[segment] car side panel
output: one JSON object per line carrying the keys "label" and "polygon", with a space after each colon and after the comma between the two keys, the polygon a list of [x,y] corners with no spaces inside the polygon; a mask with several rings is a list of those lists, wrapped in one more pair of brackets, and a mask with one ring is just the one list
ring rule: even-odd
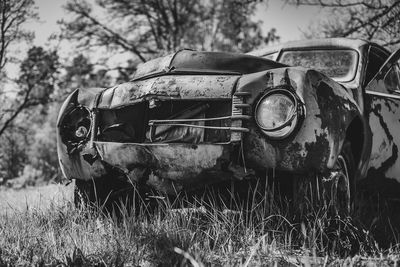
{"label": "car side panel", "polygon": [[[383,93],[385,85],[382,80],[378,80],[371,83],[367,89],[365,96],[365,100],[367,116],[372,134],[372,145],[370,161],[368,167],[368,177],[380,177],[391,178],[400,182],[400,159],[399,155],[400,135],[400,96]],[[374,91],[368,90],[373,88]]]}

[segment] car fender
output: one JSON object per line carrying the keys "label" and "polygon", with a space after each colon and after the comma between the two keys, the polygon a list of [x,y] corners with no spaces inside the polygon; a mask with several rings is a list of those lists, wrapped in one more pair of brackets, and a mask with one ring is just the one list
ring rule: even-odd
{"label": "car fender", "polygon": [[[89,88],[87,89],[76,89],[69,95],[61,106],[57,120],[57,126],[56,130],[57,138],[57,150],[60,167],[64,177],[68,179],[82,179],[87,180],[91,179],[92,169],[88,162],[83,159],[82,154],[77,149],[73,152],[69,151],[67,145],[62,142],[60,132],[61,124],[65,116],[69,111],[78,106],[83,106],[92,111],[96,104],[96,99],[105,88]],[[89,139],[88,142],[82,146],[82,150],[90,149]]]}
{"label": "car fender", "polygon": [[240,79],[237,88],[237,92],[247,92],[249,96],[245,101],[254,108],[248,112],[255,113],[254,109],[261,97],[271,90],[278,88],[285,88],[298,96],[300,105],[304,107],[304,116],[298,123],[297,129],[288,137],[282,140],[269,139],[257,125],[254,119],[248,123],[249,133],[244,137],[245,156],[252,167],[273,168],[280,170],[295,172],[305,172],[313,169],[321,171],[333,168],[346,136],[346,131],[355,117],[363,118],[358,106],[346,88],[319,72],[314,70],[297,67],[286,67],[245,75]]}

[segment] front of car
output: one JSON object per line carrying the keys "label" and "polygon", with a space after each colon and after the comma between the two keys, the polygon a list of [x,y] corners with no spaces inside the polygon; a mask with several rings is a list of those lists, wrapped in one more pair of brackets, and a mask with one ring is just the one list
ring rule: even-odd
{"label": "front of car", "polygon": [[144,185],[171,195],[184,191],[192,191],[207,185],[234,179],[241,180],[254,176],[255,172],[272,169],[292,173],[303,173],[311,171],[323,172],[333,169],[346,135],[346,130],[354,119],[360,115],[359,107],[349,92],[342,86],[318,71],[297,67],[292,67],[262,58],[246,55],[183,50],[172,55],[150,61],[140,66],[132,81],[108,89],[80,89],[71,94],[62,107],[57,125],[58,133],[58,154],[63,173],[67,178],[89,181],[99,179],[124,179],[131,184]]}

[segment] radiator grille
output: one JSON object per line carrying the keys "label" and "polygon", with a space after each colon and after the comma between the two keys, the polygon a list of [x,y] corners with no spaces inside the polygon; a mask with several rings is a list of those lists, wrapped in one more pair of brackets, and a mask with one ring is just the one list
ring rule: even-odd
{"label": "radiator grille", "polygon": [[111,110],[99,110],[99,117],[97,140],[106,142],[145,143],[172,143],[176,142],[183,143],[226,143],[232,140],[235,133],[228,129],[240,126],[236,120],[232,120],[231,117],[235,109],[235,114],[241,114],[240,111],[233,108],[232,101],[228,100],[215,100],[201,101],[183,100],[153,101],[145,102],[122,108]]}

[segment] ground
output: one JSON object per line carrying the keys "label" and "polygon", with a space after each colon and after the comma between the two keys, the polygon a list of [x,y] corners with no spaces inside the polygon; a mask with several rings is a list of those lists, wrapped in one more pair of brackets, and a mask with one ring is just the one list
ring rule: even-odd
{"label": "ground", "polygon": [[289,266],[334,265],[361,265],[376,266],[397,265],[400,259],[399,244],[381,248],[366,230],[349,218],[328,219],[324,210],[314,210],[299,221],[294,219],[289,212],[277,204],[271,202],[270,193],[254,209],[244,212],[221,210],[211,206],[171,210],[167,202],[158,212],[133,215],[122,207],[118,215],[106,213],[94,208],[75,208],[72,201],[73,191],[73,184],[67,186],[53,184],[45,186],[24,188],[17,190],[0,188],[0,266],[16,265],[45,266],[195,266],[215,265],[258,266],[281,265]]}
{"label": "ground", "polygon": [[42,186],[34,187],[28,187],[23,189],[15,190],[3,187],[0,187],[0,214],[11,213],[15,211],[20,211],[36,209],[45,209],[49,208],[52,203],[58,206],[65,202],[67,200],[72,200],[73,196],[73,182],[67,186],[59,184],[51,184]]}

